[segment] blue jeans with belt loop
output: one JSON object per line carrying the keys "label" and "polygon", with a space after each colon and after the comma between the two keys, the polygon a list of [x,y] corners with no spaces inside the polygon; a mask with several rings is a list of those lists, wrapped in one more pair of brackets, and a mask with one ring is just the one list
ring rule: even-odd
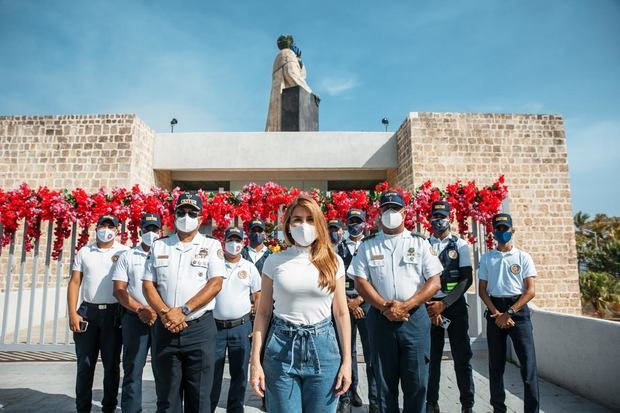
{"label": "blue jeans with belt loop", "polygon": [[266,383],[266,410],[272,413],[290,413],[294,412],[313,413],[332,413],[336,411],[338,402],[335,389],[336,380],[341,362],[341,358],[334,327],[330,318],[312,325],[295,325],[275,316],[267,339],[263,365]]}

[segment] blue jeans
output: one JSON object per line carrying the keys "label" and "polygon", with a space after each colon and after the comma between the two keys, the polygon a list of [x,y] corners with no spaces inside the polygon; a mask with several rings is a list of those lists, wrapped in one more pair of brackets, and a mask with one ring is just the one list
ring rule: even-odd
{"label": "blue jeans", "polygon": [[371,333],[370,324],[368,321],[368,312],[370,309],[370,304],[364,302],[361,306],[366,316],[358,320],[350,314],[351,330],[351,343],[352,365],[352,383],[348,392],[341,396],[341,400],[350,400],[351,395],[356,391],[359,383],[359,379],[357,359],[357,354],[356,343],[358,330],[360,336],[366,368],[369,392],[368,396],[370,405],[377,404],[377,388],[373,370],[372,350],[370,337]]}
{"label": "blue jeans", "polygon": [[403,413],[420,413],[425,410],[430,356],[430,330],[431,324],[425,305],[410,312],[409,320],[405,322],[392,322],[382,315],[373,307],[369,315],[373,328],[373,350],[375,362],[374,367],[375,376],[377,383],[379,408],[382,413],[400,413],[398,402],[400,381],[404,396]]}
{"label": "blue jeans", "polygon": [[341,358],[334,328],[331,318],[312,325],[297,326],[275,317],[267,339],[263,365],[266,381],[266,410],[272,413],[291,413],[295,412],[314,413],[330,413],[336,412],[338,401],[335,390],[336,379],[341,363]]}
{"label": "blue jeans", "polygon": [[[517,356],[521,365],[520,370],[524,386],[524,413],[539,413],[539,391],[536,358],[529,307],[525,304],[512,318],[516,326],[506,329],[500,329],[495,323],[495,319],[491,318],[488,313],[485,314],[487,321],[487,337],[489,364],[489,378],[491,402],[495,413],[502,413],[507,411],[505,404],[505,394],[503,376],[505,368],[507,348],[507,336],[511,339]],[[505,312],[507,308],[516,302],[516,299],[492,297],[493,303],[500,312]]]}
{"label": "blue jeans", "polygon": [[[137,413],[142,411],[142,376],[148,352],[152,345],[152,328],[142,322],[135,313],[127,311],[123,316],[122,323],[123,354],[122,361],[124,375],[122,385],[121,409],[125,413]],[[155,359],[153,356],[151,364],[154,376],[156,376],[155,367]]]}
{"label": "blue jeans", "polygon": [[244,402],[247,385],[248,367],[251,347],[249,336],[252,331],[252,326],[250,321],[238,326],[226,329],[218,327],[216,342],[214,377],[213,386],[211,392],[211,412],[215,412],[220,397],[226,353],[228,349],[229,370],[231,378],[227,399],[226,409],[229,413],[233,412],[242,413],[244,410]]}
{"label": "blue jeans", "polygon": [[120,378],[120,360],[122,340],[120,325],[117,319],[119,304],[108,304],[102,309],[99,305],[83,302],[76,312],[90,323],[84,333],[73,333],[77,359],[76,394],[76,412],[91,412],[92,402],[92,389],[96,364],[100,353],[104,370],[102,412],[112,412],[116,411],[118,390]]}

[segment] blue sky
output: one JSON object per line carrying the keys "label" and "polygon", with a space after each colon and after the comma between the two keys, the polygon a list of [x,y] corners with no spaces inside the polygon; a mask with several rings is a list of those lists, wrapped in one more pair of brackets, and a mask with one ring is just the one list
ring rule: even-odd
{"label": "blue sky", "polygon": [[393,1],[180,1],[58,1],[0,0],[0,114],[131,113],[136,113],[157,131],[168,131],[171,117],[179,119],[176,131],[251,131],[264,129],[276,37],[281,33],[292,33],[303,52],[310,86],[321,95],[321,130],[382,130],[380,119],[386,116],[391,120],[390,130],[395,130],[409,111],[446,111],[562,114],[565,118],[574,210],[620,215],[620,192],[618,184],[620,152],[620,2],[611,0]]}

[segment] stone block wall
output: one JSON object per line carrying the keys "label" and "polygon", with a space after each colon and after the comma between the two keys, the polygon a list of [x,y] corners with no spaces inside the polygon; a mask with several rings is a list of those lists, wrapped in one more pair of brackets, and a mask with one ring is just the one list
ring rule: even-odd
{"label": "stone block wall", "polygon": [[538,271],[536,304],[546,309],[569,313],[580,313],[581,309],[565,135],[562,116],[553,115],[529,115],[454,113],[411,113],[397,132],[399,167],[397,174],[397,185],[412,190],[429,178],[440,187],[459,179],[475,179],[480,186],[490,184],[503,174],[509,187],[509,211],[514,217],[516,245],[532,254]]}

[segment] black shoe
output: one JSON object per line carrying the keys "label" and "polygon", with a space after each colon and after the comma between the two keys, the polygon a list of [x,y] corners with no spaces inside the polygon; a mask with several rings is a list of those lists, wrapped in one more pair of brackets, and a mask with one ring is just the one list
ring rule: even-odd
{"label": "black shoe", "polygon": [[373,403],[369,405],[369,413],[379,413],[379,406],[376,404]]}
{"label": "black shoe", "polygon": [[473,413],[473,407],[462,407],[461,412],[464,413]]}
{"label": "black shoe", "polygon": [[362,400],[357,391],[356,389],[352,394],[351,397],[351,404],[356,407],[361,407],[363,404]]}
{"label": "black shoe", "polygon": [[352,411],[352,409],[351,404],[349,400],[340,400],[338,406],[337,413],[351,413]]}
{"label": "black shoe", "polygon": [[426,407],[426,413],[441,413],[440,410],[439,406],[437,402],[427,402]]}

